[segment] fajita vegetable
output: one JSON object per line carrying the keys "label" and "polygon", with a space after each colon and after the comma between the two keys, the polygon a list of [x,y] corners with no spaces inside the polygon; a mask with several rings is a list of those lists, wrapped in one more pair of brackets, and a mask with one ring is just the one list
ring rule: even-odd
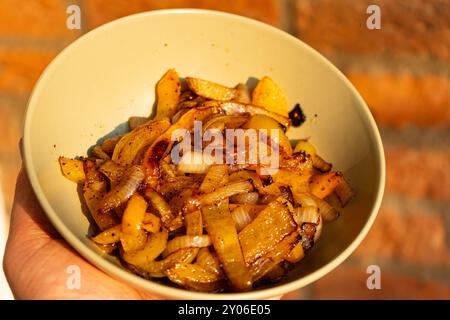
{"label": "fajita vegetable", "polygon": [[305,139],[293,146],[286,136],[292,121],[298,124],[298,118],[289,119],[288,115],[298,116],[299,105],[289,114],[287,109],[288,101],[280,86],[268,77],[263,77],[253,90],[241,83],[232,87],[188,76],[182,82],[174,69],[169,69],[156,86],[156,110],[154,118],[131,117],[128,122],[130,129],[128,133],[109,138],[93,147],[90,156],[73,158],[59,157],[62,175],[83,187],[82,199],[96,224],[97,232],[88,236],[101,249],[120,258],[124,266],[145,279],[164,279],[189,290],[214,292],[235,291],[248,291],[267,281],[279,281],[295,264],[300,263],[310,252],[328,224],[339,217],[338,207],[346,206],[355,194],[341,172],[331,171],[332,165],[319,156],[315,147]]}

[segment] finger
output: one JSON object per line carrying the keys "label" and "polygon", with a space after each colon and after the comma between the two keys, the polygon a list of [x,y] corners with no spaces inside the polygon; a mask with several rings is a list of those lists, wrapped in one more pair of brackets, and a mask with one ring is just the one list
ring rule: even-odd
{"label": "finger", "polygon": [[[57,231],[56,231],[47,218],[37,199],[33,190],[24,166],[22,166],[17,178],[16,183],[15,193],[12,213],[11,214],[11,219],[10,232],[22,234],[27,232],[26,226],[31,227],[35,235],[41,237],[41,233],[52,238],[61,238]],[[20,138],[18,145],[21,158],[23,159],[23,138]]]}
{"label": "finger", "polygon": [[61,238],[58,233],[51,224],[45,215],[33,191],[27,175],[24,169],[22,168],[19,173],[17,180],[14,201],[11,216],[10,233],[11,237],[18,235],[23,238],[25,236],[32,238],[26,240],[36,240],[48,238]]}
{"label": "finger", "polygon": [[[54,240],[61,237],[47,219],[34,193],[25,170],[22,168],[19,173],[16,184],[16,189],[11,219],[10,231],[5,253],[4,261],[7,278],[16,297],[28,299],[33,298],[100,299],[155,299],[156,297],[150,293],[140,291],[110,277],[90,264],[70,248],[63,240]],[[83,288],[78,291],[69,290],[65,286],[67,278],[66,267],[75,265],[81,267],[83,278]]]}

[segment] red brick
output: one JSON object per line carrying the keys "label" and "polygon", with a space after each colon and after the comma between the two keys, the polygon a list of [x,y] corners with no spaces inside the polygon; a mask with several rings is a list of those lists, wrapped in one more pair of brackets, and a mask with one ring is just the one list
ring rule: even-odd
{"label": "red brick", "polygon": [[369,290],[367,287],[367,279],[370,275],[366,273],[367,266],[351,266],[344,264],[339,267],[315,283],[312,290],[314,299],[450,299],[450,285],[431,280],[427,281],[407,275],[392,272],[386,267],[380,266],[381,272],[381,290]]}
{"label": "red brick", "polygon": [[23,117],[25,106],[25,100],[21,100],[17,102],[10,101],[2,98],[0,101],[0,119],[2,124],[0,126],[0,135],[1,139],[0,148],[0,160],[9,158],[18,152],[18,143],[20,138],[22,134],[22,125]]}
{"label": "red brick", "polygon": [[388,192],[394,192],[417,198],[429,198],[439,200],[450,200],[450,160],[450,150],[417,149],[413,149],[402,146],[388,146],[385,150],[386,154],[387,174],[387,182],[386,184]]}
{"label": "red brick", "polygon": [[66,23],[67,15],[65,1],[55,0],[36,0],[30,1],[2,0],[0,3],[0,36],[19,37],[41,37],[45,38],[52,37],[65,37],[72,38],[78,35],[75,30],[67,30]]}
{"label": "red brick", "polygon": [[360,258],[364,261],[386,261],[390,260],[401,261],[408,264],[414,265],[431,266],[450,266],[450,252],[446,245],[446,237],[450,236],[445,229],[445,224],[439,212],[424,212],[420,209],[413,208],[409,209],[402,204],[398,207],[383,204],[375,223],[368,235],[356,251],[355,256]]}
{"label": "red brick", "polygon": [[[448,45],[450,41],[450,5],[449,1],[433,0],[425,1],[419,0],[342,0],[338,1],[328,0],[297,0],[296,32],[300,38],[320,51],[327,53],[338,51],[366,54],[383,54],[403,56],[408,55],[423,55],[446,60],[450,60],[450,49]],[[381,10],[381,30],[369,30],[366,26],[366,21],[369,16],[366,12],[367,7],[372,4],[379,5]]]}
{"label": "red brick", "polygon": [[14,48],[8,49],[0,48],[0,92],[6,92],[17,95],[25,94],[29,94],[40,75],[45,68],[57,53],[55,52],[44,51],[32,48]]}
{"label": "red brick", "polygon": [[382,124],[392,126],[403,126],[407,124],[421,126],[428,126],[432,125],[444,127],[450,126],[450,80],[448,77],[428,75],[419,76],[415,76],[409,73],[367,72],[359,72],[347,71],[347,76],[361,94],[369,106],[377,121]]}
{"label": "red brick", "polygon": [[86,15],[88,19],[89,28],[93,28],[112,20],[128,15],[140,12],[159,9],[180,8],[196,8],[218,10],[243,15],[275,25],[280,25],[280,15],[277,0],[259,0],[256,4],[254,0],[238,0],[228,1],[206,0],[162,0],[158,1],[144,0],[137,0],[133,1],[119,0],[113,2],[106,0],[92,0],[83,2],[86,9]]}

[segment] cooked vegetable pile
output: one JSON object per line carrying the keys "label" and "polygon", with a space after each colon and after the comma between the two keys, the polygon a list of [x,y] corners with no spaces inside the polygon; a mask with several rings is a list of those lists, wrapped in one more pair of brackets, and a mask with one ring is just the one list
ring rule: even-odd
{"label": "cooked vegetable pile", "polygon": [[[93,148],[89,156],[74,159],[59,157],[60,168],[65,177],[83,186],[83,198],[98,228],[98,233],[90,238],[107,253],[116,254],[127,268],[146,279],[165,278],[189,290],[216,292],[223,291],[246,291],[265,281],[278,281],[309,252],[321,235],[323,226],[339,217],[337,208],[345,206],[354,193],[340,172],[331,172],[332,166],[318,155],[313,145],[306,140],[299,141],[293,148],[285,133],[291,125],[287,100],[279,86],[270,77],[263,77],[252,92],[243,83],[231,88],[201,79],[187,77],[182,85],[176,71],[170,68],[156,86],[156,114],[153,118],[133,117],[129,119],[130,132],[107,139]],[[201,121],[204,131],[212,129],[222,133],[229,129],[252,129],[258,132],[274,132],[264,147],[278,155],[278,169],[269,174],[263,172],[266,164],[234,161],[221,163],[208,161],[184,161],[193,154],[185,152],[177,163],[172,156],[172,150],[182,142],[171,138],[179,128],[194,136],[194,121]],[[235,149],[230,153],[228,148],[224,156],[235,160],[241,150]],[[248,154],[256,146],[246,142],[244,153]],[[297,105],[292,115],[305,117]]]}

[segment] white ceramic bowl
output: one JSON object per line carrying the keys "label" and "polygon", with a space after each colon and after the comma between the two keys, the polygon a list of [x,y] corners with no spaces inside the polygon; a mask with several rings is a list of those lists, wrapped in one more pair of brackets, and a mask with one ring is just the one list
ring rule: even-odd
{"label": "white ceramic bowl", "polygon": [[[377,214],[384,190],[385,170],[384,154],[379,133],[369,109],[349,81],[326,59],[304,43],[282,31],[257,21],[230,14],[201,10],[180,9],[148,12],[123,18],[91,31],[66,48],[45,70],[34,89],[28,105],[24,135],[24,149],[26,166],[33,187],[42,206],[53,224],[70,245],[89,261],[112,276],[163,297],[193,299],[257,299],[278,296],[303,287],[325,275],[346,259],[365,237]],[[132,115],[147,116],[152,110],[156,82],[167,69],[175,67],[181,76],[194,76],[230,85],[245,81],[250,77],[270,76],[283,88],[291,105],[300,102],[308,118],[305,124],[290,131],[289,136],[294,139],[309,137],[322,156],[334,164],[334,168],[343,171],[358,194],[338,220],[325,228],[323,236],[310,255],[293,270],[282,282],[243,293],[214,294],[190,292],[176,287],[145,280],[125,270],[114,259],[102,257],[86,237],[90,224],[82,212],[76,186],[61,175],[57,161],[58,156],[84,155],[90,146],[124,122]]]}

